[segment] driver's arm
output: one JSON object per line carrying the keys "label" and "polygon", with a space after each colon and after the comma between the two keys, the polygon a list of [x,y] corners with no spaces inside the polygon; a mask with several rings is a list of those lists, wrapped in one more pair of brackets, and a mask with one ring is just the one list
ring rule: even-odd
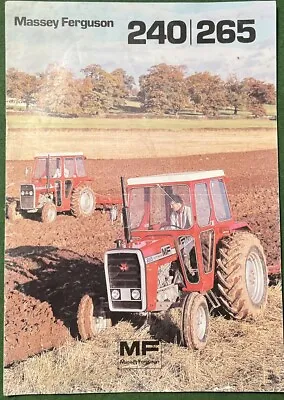
{"label": "driver's arm", "polygon": [[189,224],[189,226],[190,228],[193,224],[192,215],[192,211],[191,206],[187,205],[186,208],[186,212],[187,220]]}

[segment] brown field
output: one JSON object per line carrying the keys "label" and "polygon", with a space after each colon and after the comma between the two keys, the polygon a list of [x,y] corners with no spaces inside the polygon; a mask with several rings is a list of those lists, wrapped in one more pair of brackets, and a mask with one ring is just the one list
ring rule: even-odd
{"label": "brown field", "polygon": [[[118,221],[112,228],[106,214],[101,214],[98,210],[93,217],[81,220],[68,215],[60,215],[54,224],[47,226],[34,219],[23,219],[6,225],[6,251],[5,296],[6,302],[4,355],[6,367],[4,373],[6,395],[26,393],[63,393],[124,391],[283,391],[284,367],[283,359],[281,291],[279,286],[270,288],[268,306],[265,314],[256,321],[231,321],[220,317],[212,318],[211,335],[207,348],[202,352],[192,352],[175,344],[175,315],[168,316],[166,320],[156,321],[150,330],[140,330],[128,321],[119,322],[94,340],[83,343],[77,340],[76,321],[76,311],[81,296],[90,290],[100,294],[105,292],[102,262],[104,252],[123,231]],[[275,149],[265,151],[201,154],[174,158],[103,160],[88,160],[87,166],[90,175],[95,178],[94,191],[104,194],[119,194],[119,176],[136,176],[189,170],[223,169],[230,178],[228,189],[233,211],[237,220],[246,220],[263,243],[269,266],[280,262],[279,214],[278,203],[277,156]],[[121,338],[151,337],[163,339],[163,366],[158,372],[138,370],[118,371],[113,361],[116,353],[116,342]],[[30,161],[7,161],[7,196],[17,197],[19,183],[24,179],[24,168]],[[145,152],[143,136],[140,157]],[[253,142],[251,146],[256,147],[259,143]],[[214,142],[218,141],[214,132]],[[236,142],[241,140],[236,136]]]}
{"label": "brown field", "polygon": [[220,153],[273,149],[277,148],[277,138],[275,128],[242,129],[202,129],[164,130],[130,129],[126,130],[118,129],[101,130],[89,129],[9,129],[7,135],[6,160],[31,160],[36,153],[44,152],[83,151],[88,158],[95,159],[118,159],[141,158],[172,157],[177,157],[190,155]]}

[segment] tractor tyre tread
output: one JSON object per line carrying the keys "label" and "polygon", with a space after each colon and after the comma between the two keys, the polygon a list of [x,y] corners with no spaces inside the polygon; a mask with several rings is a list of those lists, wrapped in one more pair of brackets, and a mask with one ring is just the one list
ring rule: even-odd
{"label": "tractor tyre tread", "polygon": [[[56,207],[54,203],[45,203],[43,207],[41,213],[41,221],[44,223],[50,223],[54,222],[57,216],[57,212]],[[52,219],[50,219],[50,216],[52,216],[50,213],[51,210],[53,213],[53,215]]]}
{"label": "tractor tyre tread", "polygon": [[[206,300],[204,296],[197,292],[192,292],[185,298],[183,306],[182,318],[182,322],[181,339],[183,344],[187,347],[191,349],[198,350],[202,350],[206,345],[208,340],[209,328],[209,323],[210,319],[209,312]],[[199,339],[196,331],[196,327],[194,323],[195,314],[198,308],[203,302],[207,323],[205,334],[203,340]]]}
{"label": "tractor tyre tread", "polygon": [[[262,246],[258,238],[252,233],[241,231],[243,232],[237,232],[232,235],[221,240],[218,253],[218,258],[216,264],[216,281],[214,290],[221,303],[223,313],[235,319],[244,319],[248,317],[255,317],[263,311],[267,301],[267,285],[268,281],[266,261]],[[253,303],[248,292],[246,281],[246,261],[252,247],[258,253],[262,261],[264,287],[262,297],[258,304]]]}
{"label": "tractor tyre tread", "polygon": [[[95,195],[92,189],[89,185],[85,184],[81,184],[73,190],[71,197],[71,201],[70,206],[72,215],[78,218],[79,217],[87,217],[92,215],[95,209],[96,201]],[[87,190],[92,195],[93,199],[93,205],[91,211],[87,213],[85,213],[82,209],[80,205],[80,198],[82,194],[82,193]]]}
{"label": "tractor tyre tread", "polygon": [[[97,333],[99,332],[94,324],[94,307],[95,307],[93,298],[89,294],[85,294],[82,298],[79,304],[77,315],[77,322],[78,332],[82,341],[86,341],[86,340],[94,338]],[[105,320],[105,327],[108,328],[112,326],[112,321],[108,316]]]}
{"label": "tractor tyre tread", "polygon": [[77,321],[78,331],[82,341],[85,341],[91,338],[92,338],[93,335],[91,327],[91,322],[90,317],[93,313],[93,302],[90,296],[88,295],[84,295],[81,300],[79,304],[77,315]]}

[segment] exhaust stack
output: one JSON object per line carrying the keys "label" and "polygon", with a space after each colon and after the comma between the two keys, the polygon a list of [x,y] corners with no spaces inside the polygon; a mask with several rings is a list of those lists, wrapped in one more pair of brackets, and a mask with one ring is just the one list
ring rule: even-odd
{"label": "exhaust stack", "polygon": [[124,179],[125,178],[121,177],[121,181],[122,197],[123,204],[122,211],[123,220],[124,232],[125,239],[127,243],[129,243],[131,239],[131,233],[129,221],[128,207],[127,196]]}

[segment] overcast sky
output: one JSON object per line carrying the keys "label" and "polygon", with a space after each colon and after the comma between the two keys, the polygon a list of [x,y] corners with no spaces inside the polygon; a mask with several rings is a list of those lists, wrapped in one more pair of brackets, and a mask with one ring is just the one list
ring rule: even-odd
{"label": "overcast sky", "polygon": [[[188,73],[207,71],[221,75],[223,79],[234,73],[240,78],[251,76],[263,80],[274,83],[276,78],[276,10],[274,1],[255,1],[219,3],[183,3],[179,4],[151,3],[105,3],[21,2],[6,2],[6,68],[13,67],[23,71],[32,73],[43,72],[49,63],[57,63],[65,65],[80,77],[80,70],[90,64],[98,64],[108,71],[121,67],[136,79],[154,65],[161,63],[186,66]],[[212,20],[216,22],[226,19],[234,20],[255,19],[256,40],[252,43],[244,44],[236,41],[232,44],[196,44],[194,38],[192,46],[188,41],[183,44],[160,44],[155,40],[149,40],[146,45],[131,45],[127,44],[128,24],[131,20],[141,20],[145,22],[148,29],[155,19],[168,21],[181,20],[188,24],[192,20],[193,36],[196,37],[196,23],[201,20]],[[61,17],[84,20],[114,20],[114,28],[99,28],[61,27]],[[47,19],[60,21],[57,29],[50,27],[33,27],[15,26],[15,16],[31,19]]]}

